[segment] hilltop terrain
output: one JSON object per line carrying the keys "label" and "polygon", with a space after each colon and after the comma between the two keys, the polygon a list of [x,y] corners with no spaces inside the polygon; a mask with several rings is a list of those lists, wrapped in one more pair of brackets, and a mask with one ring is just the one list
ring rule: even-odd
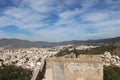
{"label": "hilltop terrain", "polygon": [[50,42],[36,41],[32,41],[17,39],[9,39],[3,38],[5,39],[0,39],[0,46],[3,47],[7,46],[8,48],[8,46],[14,48],[22,48],[37,47],[48,47],[57,46],[71,44],[78,45],[82,44],[83,45],[101,45],[110,44],[114,44],[116,42],[120,41],[120,37],[115,37],[117,38],[109,38],[105,39],[93,40],[88,40],[84,41],[78,40],[67,41],[59,42]]}

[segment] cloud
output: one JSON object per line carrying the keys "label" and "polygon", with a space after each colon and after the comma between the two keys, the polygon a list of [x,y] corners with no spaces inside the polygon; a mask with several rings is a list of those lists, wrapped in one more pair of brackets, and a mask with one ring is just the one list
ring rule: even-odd
{"label": "cloud", "polygon": [[5,32],[1,30],[0,31],[0,38],[10,37],[9,36],[6,32]]}
{"label": "cloud", "polygon": [[[18,34],[12,35],[14,34],[9,34],[9,32],[4,32],[6,31],[1,30],[0,34],[6,34],[3,36],[10,37],[7,35],[11,35],[11,37],[26,39],[34,40],[51,41],[58,41],[69,40],[78,39],[76,40],[84,39],[88,39],[95,38],[93,39],[108,37],[118,36],[120,28],[119,29],[120,23],[120,15],[119,17],[120,9],[119,11],[120,7],[117,5],[120,3],[119,0],[114,0],[116,1],[110,0],[103,0],[105,1],[99,0],[53,0],[14,0],[10,0],[11,2],[7,8],[5,6],[7,5],[1,6],[0,5],[0,9],[2,9],[0,13],[0,27],[13,26],[15,26],[19,28],[17,29],[28,31],[32,33],[32,35],[28,34]],[[6,3],[5,1],[1,1],[5,3]],[[109,33],[109,32],[113,32],[114,33]],[[1,36],[0,36],[1,39],[3,37]]]}
{"label": "cloud", "polygon": [[115,19],[117,20],[111,20],[98,23],[94,24],[95,27],[107,27],[109,30],[109,27],[116,27],[117,25],[117,28],[120,24],[120,19]]}
{"label": "cloud", "polygon": [[92,12],[94,13],[89,13],[83,14],[82,19],[83,21],[92,22],[101,22],[102,20],[102,22],[110,19],[109,13],[105,12]]}
{"label": "cloud", "polygon": [[51,6],[54,5],[54,0],[35,0],[37,1],[31,0],[24,0],[23,5],[26,5],[32,8],[37,11],[38,11],[42,13],[44,13],[54,10],[54,7]]}
{"label": "cloud", "polygon": [[8,10],[4,12],[5,15],[1,17],[0,18],[1,22],[0,23],[0,27],[5,27],[11,25],[16,26],[20,29],[22,29],[32,32],[33,33],[35,33],[31,31],[35,30],[33,29],[45,27],[49,24],[43,22],[42,19],[45,19],[45,15],[43,15],[43,16],[36,13],[34,13],[32,14],[29,10],[25,10],[25,12],[23,9],[13,8],[14,9],[10,8],[13,10]]}

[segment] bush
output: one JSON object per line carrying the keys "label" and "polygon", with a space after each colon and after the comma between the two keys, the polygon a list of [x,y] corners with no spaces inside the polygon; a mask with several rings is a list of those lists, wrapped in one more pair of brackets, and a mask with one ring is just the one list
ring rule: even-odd
{"label": "bush", "polygon": [[78,54],[76,55],[85,54],[102,54],[106,51],[111,51],[115,49],[116,49],[116,47],[111,45],[107,46],[103,46],[95,48],[94,48],[87,50],[77,50],[75,49],[71,51],[67,51],[69,50],[67,49],[61,51],[57,54],[56,55],[57,57],[66,56],[64,55],[68,54],[72,52]]}
{"label": "bush", "polygon": [[0,67],[0,80],[30,80],[32,74],[30,70],[24,69],[23,68],[12,65],[7,66],[3,65],[5,66]]}
{"label": "bush", "polygon": [[116,67],[108,66],[110,67],[104,67],[104,80],[120,80],[120,68]]}

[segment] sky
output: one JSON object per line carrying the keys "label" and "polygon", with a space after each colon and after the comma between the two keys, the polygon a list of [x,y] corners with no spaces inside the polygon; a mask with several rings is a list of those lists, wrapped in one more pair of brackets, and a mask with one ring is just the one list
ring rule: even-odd
{"label": "sky", "polygon": [[120,0],[0,0],[0,38],[13,38],[29,40],[34,41],[44,41],[55,42],[73,40],[79,40],[98,39],[107,38],[120,36]]}

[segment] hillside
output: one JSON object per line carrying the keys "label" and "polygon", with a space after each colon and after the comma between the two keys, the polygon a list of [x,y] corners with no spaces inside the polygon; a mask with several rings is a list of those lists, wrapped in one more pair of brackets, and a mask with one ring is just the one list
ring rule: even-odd
{"label": "hillside", "polygon": [[90,44],[94,45],[98,45],[111,44],[116,43],[114,42],[120,41],[120,37],[118,37],[114,38],[103,39],[95,40],[88,40],[84,41],[76,40],[69,41],[57,42],[48,42],[36,41],[32,41],[17,39],[7,39],[3,38],[5,39],[0,39],[0,46],[3,46],[1,47],[5,46],[9,46],[15,48],[22,48],[37,47],[46,47],[57,46],[69,44],[80,44],[85,45],[83,44],[88,45],[92,45]]}
{"label": "hillside", "polygon": [[113,45],[117,47],[117,48],[113,50],[113,53],[116,55],[120,56],[120,41],[117,42]]}
{"label": "hillside", "polygon": [[55,55],[58,57],[64,56],[71,53],[75,53],[77,56],[81,54],[95,54],[93,55],[98,54],[102,54],[106,51],[110,51],[111,53],[115,48],[116,50],[116,47],[111,45],[107,46],[103,46],[95,48],[84,50],[76,50],[76,49],[69,51],[69,48],[67,48],[61,51],[57,54]]}
{"label": "hillside", "polygon": [[53,43],[46,42],[34,41],[23,40],[17,39],[0,39],[0,46],[4,47],[2,46],[8,46],[14,48],[23,48],[36,47],[49,47],[55,44]]}

